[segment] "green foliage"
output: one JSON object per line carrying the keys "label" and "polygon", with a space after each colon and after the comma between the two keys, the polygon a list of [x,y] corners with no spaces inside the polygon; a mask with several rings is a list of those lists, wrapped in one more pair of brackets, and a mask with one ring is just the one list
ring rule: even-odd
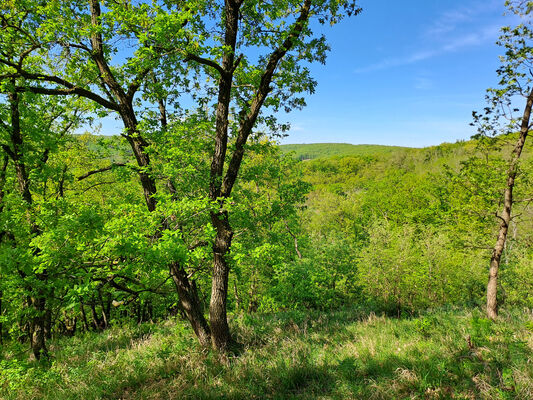
{"label": "green foliage", "polygon": [[484,346],[488,344],[490,339],[490,335],[494,334],[493,323],[490,319],[484,318],[474,315],[471,321],[471,334],[470,338],[473,346]]}
{"label": "green foliage", "polygon": [[[321,260],[314,249],[323,249],[336,242],[344,252],[343,258],[350,261],[340,275],[333,265],[323,268],[329,275],[357,283],[342,294],[343,302],[356,300],[380,307],[392,313],[410,312],[445,304],[481,304],[485,291],[486,267],[489,251],[495,232],[494,213],[497,209],[502,186],[501,169],[505,167],[504,155],[509,147],[508,138],[501,137],[489,147],[478,141],[445,144],[425,149],[408,149],[389,154],[377,154],[372,157],[347,156],[307,161],[303,163],[306,179],[314,185],[301,218],[308,237],[302,250],[304,254],[311,252],[311,259],[325,266],[328,260],[337,260],[339,251]],[[527,204],[517,203],[517,218],[511,223],[515,235],[505,252],[502,276],[506,302],[528,306],[531,279],[525,275],[532,265],[530,248],[531,226],[531,211]],[[527,198],[530,191],[530,167],[528,162],[523,165],[523,171],[518,178],[524,184],[517,193],[517,198]],[[316,262],[310,262],[309,271],[320,269]],[[530,152],[525,151],[524,158],[530,161]]]}
{"label": "green foliage", "polygon": [[[0,217],[0,338],[9,341],[1,363],[0,388],[15,399],[28,388],[29,397],[99,398],[128,396],[139,386],[146,396],[156,393],[162,378],[174,382],[169,396],[216,397],[223,386],[229,398],[335,397],[386,398],[471,396],[484,387],[486,398],[512,390],[517,397],[530,394],[530,374],[521,372],[531,351],[505,329],[478,318],[448,315],[396,321],[373,316],[356,323],[361,314],[342,313],[325,322],[321,313],[355,304],[399,317],[414,316],[434,307],[479,304],[484,295],[488,243],[494,240],[494,212],[499,208],[509,140],[515,140],[516,118],[501,136],[419,149],[370,145],[327,144],[275,146],[269,139],[288,128],[273,117],[278,111],[304,107],[303,95],[316,89],[307,62],[324,62],[329,47],[314,23],[305,21],[289,52],[277,64],[271,82],[262,89],[269,56],[278,54],[302,5],[299,1],[262,2],[249,0],[241,5],[235,50],[225,44],[223,3],[209,0],[175,4],[105,1],[96,25],[88,4],[71,1],[42,3],[1,1],[3,28],[0,92],[13,94],[19,84],[22,144],[14,141],[12,98],[0,103],[0,161],[7,160],[1,176]],[[208,305],[215,236],[214,215],[227,217],[233,242],[230,253],[224,253],[230,268],[228,311],[243,315],[237,336],[251,352],[229,362],[239,366],[233,370],[220,365],[215,356],[200,351],[183,325],[141,325],[146,320],[159,321],[181,312],[169,267],[178,265],[198,294],[199,305]],[[506,307],[533,307],[533,215],[527,199],[532,190],[532,153],[526,151],[519,168],[516,215],[510,226],[512,233],[502,260],[501,280]],[[499,71],[505,89],[493,89],[492,96],[510,96],[522,90],[516,79],[529,76],[514,67],[530,53],[528,25],[504,32],[503,42],[509,63]],[[32,339],[38,319],[43,321],[57,357],[39,364],[27,360],[26,348],[14,343]],[[126,127],[121,136],[71,135],[76,127],[112,113],[120,115]],[[311,16],[321,25],[360,11],[352,1],[312,2]],[[223,67],[233,69],[233,81],[228,82],[228,117],[221,121],[216,110],[223,61],[242,52],[242,56]],[[210,192],[223,181],[228,161],[245,155],[233,188],[222,199]],[[217,126],[228,124],[218,139],[227,143],[220,159],[222,174],[215,174],[212,159]],[[513,327],[522,337],[530,322],[512,320]],[[291,314],[267,317],[253,313],[291,310]],[[491,359],[474,352],[479,347],[491,348]],[[491,112],[477,120],[483,125],[493,122]],[[27,170],[26,189],[21,182],[22,163]],[[255,103],[265,107],[248,117]],[[290,359],[275,352],[280,348],[293,355]],[[467,349],[463,334],[470,334],[472,341]],[[315,329],[313,338],[307,343],[307,331]],[[157,206],[147,209],[145,196]],[[37,93],[61,94],[47,99]],[[29,306],[43,299],[46,307]],[[248,138],[240,135],[249,123]],[[101,35],[102,49],[94,48]],[[154,185],[147,194],[147,179]]]}
{"label": "green foliage", "polygon": [[355,145],[344,143],[315,143],[311,144],[291,144],[279,145],[285,154],[292,153],[294,157],[300,160],[309,160],[319,158],[326,158],[335,156],[342,157],[351,155],[356,156],[373,156],[387,154],[403,149],[401,148],[403,147],[375,145]]}

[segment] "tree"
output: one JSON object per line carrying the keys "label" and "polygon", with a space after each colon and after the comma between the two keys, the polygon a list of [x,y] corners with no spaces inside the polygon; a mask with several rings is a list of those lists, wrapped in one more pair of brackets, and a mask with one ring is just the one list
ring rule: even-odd
{"label": "tree", "polygon": [[[54,283],[49,279],[51,272],[46,262],[42,262],[42,253],[38,241],[45,229],[42,223],[43,210],[52,203],[63,197],[63,184],[65,169],[63,165],[54,165],[54,157],[64,137],[81,122],[76,104],[70,102],[66,104],[57,98],[46,101],[34,95],[17,93],[15,79],[3,88],[8,91],[6,107],[0,107],[0,147],[4,156],[2,175],[2,192],[7,191],[9,200],[5,201],[3,192],[1,201],[2,215],[2,228],[0,246],[3,262],[0,272],[8,282],[7,286],[15,286],[24,299],[24,307],[21,307],[21,325],[27,326],[27,335],[30,339],[31,347],[36,358],[47,355],[45,340],[50,334],[51,309],[48,302],[54,295]],[[13,173],[16,187],[5,187],[8,162],[13,166]]]}
{"label": "tree", "polygon": [[[91,0],[87,5],[72,1],[45,3],[3,1],[1,19],[5,33],[0,44],[0,62],[4,68],[0,76],[3,81],[15,78],[22,80],[16,91],[58,96],[76,96],[90,100],[94,106],[94,112],[101,116],[114,112],[122,120],[124,127],[122,134],[128,142],[136,159],[138,174],[148,211],[155,212],[157,205],[157,187],[148,150],[149,144],[141,128],[138,116],[150,106],[144,106],[139,96],[140,91],[146,101],[152,100],[159,105],[162,125],[166,125],[166,96],[182,77],[179,71],[181,63],[174,62],[187,54],[180,46],[187,41],[181,30],[184,25],[195,25],[188,6],[177,5],[171,11],[163,6],[133,5],[129,1],[105,2],[103,10],[99,0]],[[206,346],[209,342],[209,329],[197,300],[196,287],[179,261],[170,264],[171,274],[175,281],[182,308],[190,321],[201,343]],[[133,50],[122,63],[116,63],[114,57],[118,52],[118,44],[127,41]],[[9,51],[15,43],[18,47],[16,57],[10,57]],[[163,48],[161,42],[168,46],[170,36],[173,40],[169,49]],[[162,226],[155,235],[160,236],[166,227]],[[176,74],[172,82],[168,83],[168,75]],[[203,11],[198,9],[194,16],[202,15]],[[157,73],[164,61],[166,67]],[[150,126],[148,121],[140,121]]]}
{"label": "tree", "polygon": [[[1,79],[21,78],[25,81],[16,90],[49,95],[75,95],[89,99],[97,105],[96,110],[117,113],[124,125],[123,135],[129,143],[137,162],[139,176],[148,210],[157,214],[163,222],[153,237],[154,241],[176,236],[177,223],[172,228],[164,222],[174,217],[158,206],[158,201],[171,193],[171,201],[179,201],[171,177],[157,175],[151,153],[157,142],[148,140],[154,125],[149,103],[157,105],[160,111],[158,132],[163,140],[174,118],[176,125],[191,126],[199,119],[214,126],[214,140],[208,143],[211,160],[206,190],[211,205],[207,210],[216,233],[212,246],[213,261],[209,323],[204,318],[196,284],[183,259],[170,260],[169,270],[179,295],[181,308],[202,344],[225,350],[231,342],[226,309],[229,268],[227,258],[233,236],[228,207],[250,136],[258,126],[271,131],[283,129],[265,110],[276,111],[304,106],[301,92],[313,92],[316,85],[305,63],[324,62],[328,48],[324,36],[313,32],[311,20],[334,25],[345,15],[357,14],[359,10],[354,1],[299,1],[267,2],[234,0],[148,3],[140,2],[91,0],[88,7],[75,1],[54,2],[37,5],[30,1],[14,3],[4,0],[2,22],[13,38],[0,45],[0,50],[15,40],[22,49],[13,61],[0,52],[0,62],[4,67]],[[169,117],[166,106],[178,97],[170,95],[181,90],[190,93],[195,103],[185,112]],[[118,44],[123,41],[134,49],[121,64]],[[163,180],[169,192],[156,189],[157,179]],[[187,199],[194,198],[193,192],[179,194]],[[190,243],[193,249],[200,244]],[[208,124],[206,131],[212,133]]]}
{"label": "tree", "polygon": [[[473,112],[474,120],[478,125],[478,130],[481,135],[493,136],[497,134],[511,135],[518,131],[518,138],[513,148],[508,164],[505,187],[503,191],[503,208],[501,213],[497,216],[500,222],[497,239],[492,251],[487,289],[487,302],[486,311],[489,318],[495,320],[498,314],[498,300],[497,296],[498,276],[501,258],[504,251],[510,223],[512,219],[513,192],[520,169],[520,158],[525,145],[526,139],[532,127],[531,120],[531,113],[533,106],[533,75],[531,71],[533,64],[533,31],[531,25],[531,19],[527,18],[531,14],[532,6],[531,2],[517,2],[507,1],[506,4],[513,13],[522,17],[525,21],[514,28],[506,27],[502,28],[502,32],[498,44],[506,49],[505,56],[501,57],[502,66],[496,71],[500,78],[499,87],[488,90],[487,99],[488,105],[482,114]],[[519,109],[514,107],[519,98],[525,99],[525,105],[519,118],[514,115]]]}
{"label": "tree", "polygon": [[[211,220],[216,232],[213,247],[213,262],[212,284],[209,315],[213,348],[225,350],[231,342],[226,310],[228,288],[229,266],[227,258],[234,232],[231,226],[226,205],[237,179],[246,148],[247,141],[257,123],[262,122],[271,128],[275,127],[273,118],[261,118],[262,108],[270,106],[275,112],[281,107],[288,109],[305,105],[304,100],[297,96],[298,92],[314,92],[315,81],[309,76],[309,70],[301,65],[302,61],[324,61],[327,48],[324,37],[314,39],[310,24],[311,18],[316,17],[322,23],[329,21],[332,25],[343,16],[343,9],[349,15],[360,11],[352,1],[285,1],[280,4],[255,1],[226,0],[223,7],[213,1],[212,7],[216,11],[214,25],[221,29],[224,34],[215,36],[217,43],[214,48],[203,48],[201,53],[189,54],[187,58],[209,68],[207,74],[214,72],[218,85],[216,92],[215,133],[214,151],[211,161],[209,191],[209,198],[218,205],[211,213]],[[253,63],[252,49],[259,51],[267,48],[267,53]],[[236,122],[230,119],[231,104],[239,108],[236,112]],[[230,130],[234,137],[233,151],[228,155]],[[212,54],[219,55],[220,62],[207,58]]]}

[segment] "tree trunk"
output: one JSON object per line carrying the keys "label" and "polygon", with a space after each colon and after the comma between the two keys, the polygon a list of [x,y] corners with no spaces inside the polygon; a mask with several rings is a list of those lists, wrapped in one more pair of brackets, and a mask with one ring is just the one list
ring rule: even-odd
{"label": "tree trunk", "polygon": [[259,303],[256,297],[257,281],[255,268],[252,274],[251,283],[250,285],[249,296],[248,313],[255,313],[259,307]]}
{"label": "tree trunk", "polygon": [[211,213],[212,224],[215,228],[217,233],[213,247],[214,258],[210,307],[210,319],[213,347],[220,351],[226,351],[231,341],[226,309],[228,286],[229,268],[226,257],[230,249],[233,232],[229,223],[228,215],[224,208],[224,201],[231,196],[232,189],[236,181],[245,151],[246,142],[254,126],[262,106],[271,89],[270,85],[274,73],[279,62],[294,44],[309,17],[309,12],[311,5],[311,0],[305,0],[300,15],[289,31],[287,37],[279,48],[273,51],[269,58],[258,87],[253,97],[248,104],[248,111],[242,110],[239,117],[239,127],[232,154],[224,175],[224,168],[228,141],[229,107],[231,100],[231,89],[234,73],[240,61],[240,57],[235,59],[236,42],[239,25],[239,12],[242,2],[226,1],[224,10],[225,18],[224,44],[226,48],[222,61],[222,66],[218,69],[220,73],[215,128],[216,133],[214,150],[210,172],[210,185],[209,196],[212,201],[217,201],[220,208],[218,212]]}
{"label": "tree trunk", "polygon": [[229,251],[233,234],[226,213],[220,214],[212,214],[211,218],[214,226],[216,227],[217,233],[213,247],[214,259],[211,296],[209,313],[212,336],[212,344],[214,348],[220,351],[226,351],[231,341],[226,309],[228,289],[229,266],[226,259],[226,255]]}
{"label": "tree trunk", "polygon": [[45,299],[38,290],[38,297],[31,297],[31,303],[36,313],[32,319],[31,347],[34,355],[37,360],[48,356],[48,351],[45,342],[45,333],[46,318]]}
{"label": "tree trunk", "polygon": [[[9,160],[8,154],[5,154],[3,160],[3,164],[0,170],[0,213],[2,213],[4,208],[3,197],[4,199],[4,189],[6,174],[7,167]],[[1,319],[3,311],[2,310],[2,305],[3,293],[0,289],[0,345],[3,344],[3,324]],[[0,231],[0,245],[6,233],[5,231]],[[2,279],[1,275],[0,279]]]}
{"label": "tree trunk", "polygon": [[530,127],[530,118],[533,105],[533,88],[528,96],[521,123],[520,135],[513,151],[513,156],[507,174],[507,182],[504,194],[504,206],[500,217],[500,224],[498,236],[495,246],[494,246],[490,263],[489,278],[487,288],[487,306],[486,310],[488,318],[493,320],[497,318],[498,312],[497,285],[498,287],[498,274],[501,257],[504,249],[510,222],[513,200],[513,190],[518,168],[518,164]]}
{"label": "tree trunk", "polygon": [[52,312],[49,306],[45,311],[44,322],[45,338],[47,339],[51,339],[52,337]]}
{"label": "tree trunk", "polygon": [[[31,233],[35,235],[39,235],[41,231],[35,222],[31,220],[31,215],[29,211],[33,204],[33,200],[30,188],[30,180],[23,156],[23,149],[24,145],[20,122],[20,111],[19,109],[20,99],[16,91],[8,94],[11,116],[11,127],[10,138],[12,150],[7,147],[5,149],[13,161],[15,168],[17,180],[22,197],[26,203],[28,208],[28,221],[31,227]],[[30,324],[30,340],[33,353],[37,359],[48,355],[47,349],[45,344],[46,326],[46,294],[44,290],[45,283],[47,279],[46,269],[43,273],[35,275],[39,283],[37,288],[30,286],[28,288],[30,299],[29,303],[33,310],[33,314]],[[33,254],[38,254],[40,249],[35,249]]]}
{"label": "tree trunk", "polygon": [[82,319],[86,333],[90,331],[90,329],[87,318],[83,302],[82,302],[80,298],[80,307],[82,318]]}
{"label": "tree trunk", "polygon": [[196,335],[201,346],[208,347],[211,342],[211,335],[209,326],[204,316],[201,302],[198,295],[198,291],[196,285],[193,280],[190,280],[182,266],[177,263],[173,263],[170,267],[170,273],[175,284],[178,294],[180,308],[191,325]]}
{"label": "tree trunk", "polygon": [[[239,20],[239,10],[242,4],[234,1],[226,1],[224,10],[225,20],[224,43],[226,47],[220,70],[215,128],[216,132],[214,152],[212,158],[210,173],[210,179],[209,196],[212,201],[218,201],[221,209],[223,208],[223,201],[220,197],[227,198],[230,194],[221,192],[228,140],[229,113],[231,98],[231,90],[234,72],[240,60],[235,61],[235,53]],[[230,248],[233,233],[229,224],[227,212],[220,211],[211,213],[212,224],[217,233],[213,247],[214,261],[213,265],[211,297],[209,310],[211,330],[211,339],[213,348],[220,351],[225,351],[228,347],[231,339],[227,317],[226,306],[227,300],[229,269],[225,256]]]}

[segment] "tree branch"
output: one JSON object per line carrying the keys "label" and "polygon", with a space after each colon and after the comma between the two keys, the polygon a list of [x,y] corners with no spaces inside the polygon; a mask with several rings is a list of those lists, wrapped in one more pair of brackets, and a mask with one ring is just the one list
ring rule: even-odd
{"label": "tree branch", "polygon": [[217,70],[221,75],[225,75],[226,73],[222,67],[219,64],[212,60],[200,57],[189,52],[186,56],[185,60],[192,60],[204,65],[209,66]]}
{"label": "tree branch", "polygon": [[107,182],[99,182],[92,185],[86,188],[81,192],[84,193],[93,188],[101,185],[108,184],[113,184],[117,182],[115,181],[111,181]]}
{"label": "tree branch", "polygon": [[274,73],[277,67],[279,62],[294,45],[295,42],[302,32],[305,24],[308,20],[310,14],[311,0],[305,0],[299,16],[296,21],[289,29],[289,34],[280,47],[273,51],[269,58],[265,71],[262,76],[259,86],[251,102],[248,113],[241,119],[239,130],[235,145],[235,150],[229,163],[227,172],[223,180],[221,191],[221,196],[225,198],[229,197],[236,179],[244,153],[244,147],[260,112],[262,106],[271,89],[270,85]]}
{"label": "tree branch", "polygon": [[113,110],[118,112],[119,108],[118,104],[112,102],[104,98],[89,90],[72,85],[64,89],[56,88],[47,88],[30,86],[16,87],[16,92],[29,92],[38,94],[67,96],[70,95],[78,95],[89,99],[94,101],[102,106],[107,109]]}
{"label": "tree branch", "polygon": [[126,95],[128,99],[131,103],[135,94],[141,85],[145,77],[151,72],[152,68],[152,67],[145,69],[138,74],[130,84],[127,91]]}
{"label": "tree branch", "polygon": [[114,163],[109,166],[102,168],[94,170],[88,172],[83,175],[77,177],[77,180],[80,181],[87,178],[92,175],[94,174],[103,172],[108,171],[116,167],[122,166],[126,166],[128,164],[122,163]]}
{"label": "tree branch", "polygon": [[0,144],[0,146],[9,157],[13,159],[15,156],[13,152],[10,147],[4,144]]}

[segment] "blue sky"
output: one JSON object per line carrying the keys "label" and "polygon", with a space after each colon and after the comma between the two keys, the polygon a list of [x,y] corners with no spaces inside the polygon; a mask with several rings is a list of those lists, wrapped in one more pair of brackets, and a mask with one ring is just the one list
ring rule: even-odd
{"label": "blue sky", "polygon": [[316,93],[308,98],[308,107],[280,117],[291,123],[292,129],[282,143],[343,142],[357,144],[381,144],[420,147],[470,138],[475,129],[469,126],[472,111],[484,107],[485,89],[497,83],[496,69],[499,64],[498,56],[503,52],[495,43],[501,26],[517,23],[514,16],[505,14],[504,0],[412,0],[403,2],[388,0],[360,0],[363,11],[359,16],[345,20],[333,28],[323,28],[332,47],[326,66],[316,65],[311,68],[319,84]]}

